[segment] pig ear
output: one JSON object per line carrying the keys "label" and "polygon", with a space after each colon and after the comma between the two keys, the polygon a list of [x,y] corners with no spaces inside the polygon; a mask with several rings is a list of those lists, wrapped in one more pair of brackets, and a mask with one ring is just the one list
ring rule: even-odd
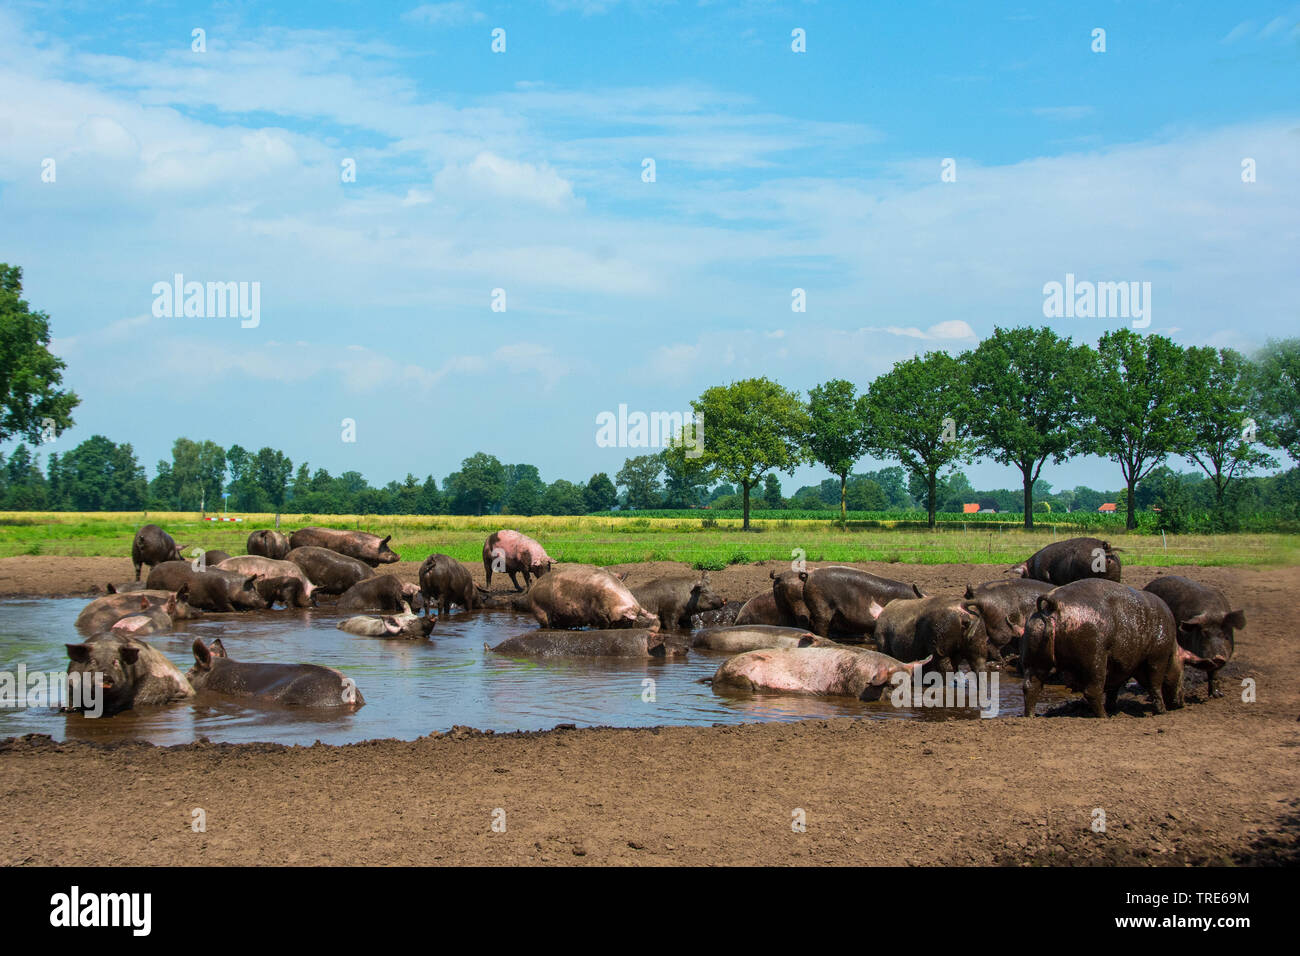
{"label": "pig ear", "polygon": [[804,571],[799,571],[798,575],[801,582],[806,582],[808,578],[808,572]]}
{"label": "pig ear", "polygon": [[213,657],[226,657],[228,656],[221,639],[217,637],[209,648]]}
{"label": "pig ear", "polygon": [[1195,629],[1200,628],[1210,623],[1209,616],[1205,611],[1188,619],[1180,624],[1180,627],[1185,627],[1189,629]]}
{"label": "pig ear", "polygon": [[175,592],[175,599],[179,602],[183,602],[187,600],[189,593],[189,584],[188,582],[180,586],[182,587]]}
{"label": "pig ear", "polygon": [[877,602],[873,600],[869,608],[869,612],[873,619],[877,619],[885,608]]}
{"label": "pig ear", "polygon": [[1232,610],[1224,617],[1224,625],[1236,629],[1243,629],[1247,625],[1243,610]]}
{"label": "pig ear", "polygon": [[383,538],[380,543],[380,547],[386,546],[391,539],[391,535],[390,535]]}
{"label": "pig ear", "polygon": [[769,574],[770,579],[775,580],[777,576],[777,574],[775,570],[771,570]]}
{"label": "pig ear", "polygon": [[211,668],[213,654],[200,638],[196,638],[193,643],[192,648],[197,665],[200,669],[207,670]]}
{"label": "pig ear", "polygon": [[140,601],[140,605],[142,610],[148,610],[149,606],[148,598],[141,597]]}
{"label": "pig ear", "polygon": [[80,663],[86,663],[90,661],[92,650],[89,645],[83,643],[79,644],[65,644],[70,660]]}
{"label": "pig ear", "polygon": [[974,597],[973,587],[969,582],[966,586],[964,597],[968,600]]}
{"label": "pig ear", "polygon": [[119,651],[119,655],[123,662],[129,665],[134,665],[137,661],[141,650],[138,646],[128,645],[123,645]]}
{"label": "pig ear", "polygon": [[111,582],[106,585],[106,592],[109,594],[114,594],[118,593],[116,587]]}
{"label": "pig ear", "polygon": [[1037,600],[1037,612],[1049,615],[1055,613],[1057,606],[1056,600],[1048,595],[1044,594],[1039,596]]}
{"label": "pig ear", "polygon": [[[967,600],[962,605],[963,609],[970,614],[977,616],[981,616],[982,613],[979,605],[973,601]],[[971,597],[968,593],[967,598]]]}

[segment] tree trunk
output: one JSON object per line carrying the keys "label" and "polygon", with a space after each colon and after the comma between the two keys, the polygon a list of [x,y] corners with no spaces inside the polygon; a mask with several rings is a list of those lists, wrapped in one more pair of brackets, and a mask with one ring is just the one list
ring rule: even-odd
{"label": "tree trunk", "polygon": [[1131,531],[1136,527],[1135,510],[1135,503],[1134,496],[1136,483],[1130,478],[1127,482],[1127,503],[1126,530]]}
{"label": "tree trunk", "polygon": [[751,486],[749,482],[743,480],[742,484],[743,490],[743,520],[742,531],[748,531],[750,527],[750,522],[749,518],[750,512],[750,490]]}
{"label": "tree trunk", "polygon": [[1025,530],[1033,530],[1032,498],[1032,489],[1033,479],[1029,470],[1022,470],[1023,482],[1024,512],[1024,526]]}
{"label": "tree trunk", "polygon": [[936,526],[937,469],[930,472],[928,476],[928,526],[930,530],[934,530]]}
{"label": "tree trunk", "polygon": [[846,489],[847,473],[841,476],[841,525],[842,529],[846,528]]}

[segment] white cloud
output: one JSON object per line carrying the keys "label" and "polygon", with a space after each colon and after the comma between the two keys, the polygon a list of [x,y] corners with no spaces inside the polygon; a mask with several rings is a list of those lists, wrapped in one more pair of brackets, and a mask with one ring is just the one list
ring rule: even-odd
{"label": "white cloud", "polygon": [[975,340],[979,338],[969,324],[961,320],[949,320],[932,325],[924,330],[914,327],[887,326],[883,327],[866,327],[859,331],[877,333],[881,332],[893,335],[932,341]]}
{"label": "white cloud", "polygon": [[536,203],[552,208],[558,208],[574,202],[572,185],[547,164],[535,165],[502,157],[490,152],[480,152],[467,166],[448,165],[434,177],[434,189],[438,194],[454,197],[498,198]]}
{"label": "white cloud", "polygon": [[470,22],[482,22],[486,15],[474,8],[473,4],[459,0],[450,0],[450,2],[444,2],[424,4],[402,14],[401,19],[405,21],[433,25],[455,25]]}

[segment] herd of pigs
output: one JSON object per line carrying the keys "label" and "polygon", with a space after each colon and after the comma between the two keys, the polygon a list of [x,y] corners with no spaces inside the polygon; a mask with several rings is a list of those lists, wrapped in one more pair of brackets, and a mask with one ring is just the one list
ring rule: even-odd
{"label": "herd of pigs", "polygon": [[[186,699],[203,690],[255,704],[356,709],[365,701],[352,679],[331,668],[315,665],[241,662],[229,657],[221,640],[193,642],[194,666],[185,674],[144,639],[200,614],[317,606],[324,599],[340,610],[361,612],[337,625],[357,637],[428,640],[439,616],[499,607],[532,614],[540,626],[487,649],[511,657],[677,657],[699,649],[729,654],[710,682],[717,688],[877,699],[899,673],[1017,668],[1023,679],[1025,715],[1032,716],[1045,681],[1081,691],[1097,717],[1116,711],[1118,692],[1134,678],[1150,695],[1157,714],[1182,705],[1185,668],[1206,671],[1208,694],[1219,696],[1215,675],[1232,657],[1235,630],[1246,622],[1218,590],[1180,576],[1161,576],[1141,591],[1121,583],[1121,560],[1106,542],[1084,536],[1050,544],[1011,570],[1015,576],[967,587],[963,594],[926,596],[915,586],[844,566],[771,571],[772,588],[743,602],[726,601],[711,589],[708,572],[671,574],[641,583],[602,567],[553,562],[540,543],[514,530],[490,534],[482,550],[488,588],[478,587],[463,564],[442,553],[424,559],[415,585],[375,569],[400,560],[387,539],[361,532],[308,527],[291,534],[259,530],[249,536],[246,556],[210,550],[191,563],[173,539],[156,525],[146,525],[132,541],[135,581],[113,585],[83,610],[75,623],[85,642],[68,645],[69,672],[101,683],[104,713]],[[509,575],[514,592],[491,592],[492,573]]]}

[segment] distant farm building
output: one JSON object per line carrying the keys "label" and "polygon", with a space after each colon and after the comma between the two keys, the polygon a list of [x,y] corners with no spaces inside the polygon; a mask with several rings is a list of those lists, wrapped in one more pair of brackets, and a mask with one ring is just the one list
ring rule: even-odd
{"label": "distant farm building", "polygon": [[962,510],[964,514],[969,514],[978,513],[980,509],[980,505],[977,503],[964,503],[962,506]]}
{"label": "distant farm building", "polygon": [[999,510],[996,501],[992,499],[983,499],[978,502],[978,513],[998,513]]}
{"label": "distant farm building", "polygon": [[1117,511],[1117,507],[1116,503],[1103,503],[1098,507],[1098,512],[1109,513],[1113,513]]}

